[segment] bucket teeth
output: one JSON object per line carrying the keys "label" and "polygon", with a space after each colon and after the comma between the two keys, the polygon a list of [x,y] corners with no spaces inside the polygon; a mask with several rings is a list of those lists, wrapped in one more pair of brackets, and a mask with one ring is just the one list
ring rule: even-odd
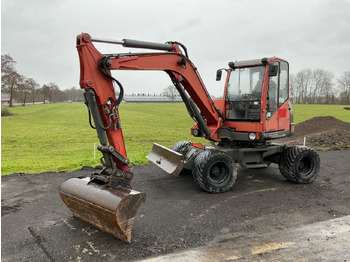
{"label": "bucket teeth", "polygon": [[128,243],[131,243],[131,232],[134,218],[136,215],[140,207],[144,204],[146,196],[145,194],[128,188],[122,187],[112,188],[96,183],[90,182],[90,178],[87,177],[83,178],[71,178],[64,182],[60,186],[60,195],[63,201],[67,206],[75,217],[96,227],[103,231],[107,232]]}

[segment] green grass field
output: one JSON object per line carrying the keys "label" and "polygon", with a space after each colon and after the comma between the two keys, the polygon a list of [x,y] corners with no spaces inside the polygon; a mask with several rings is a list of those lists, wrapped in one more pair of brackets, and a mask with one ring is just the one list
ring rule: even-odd
{"label": "green grass field", "polygon": [[[47,171],[56,171],[75,170],[84,165],[94,166],[99,164],[100,152],[96,150],[96,158],[94,158],[94,144],[99,144],[95,131],[89,127],[86,106],[82,103],[61,103],[11,108],[10,111],[16,115],[1,118],[1,174],[8,174],[16,172],[35,173]],[[184,104],[130,104],[121,104],[120,111],[125,140],[129,159],[136,164],[147,164],[148,160],[145,157],[151,149],[154,142],[170,147],[178,141],[186,140],[205,143],[205,139],[195,138],[190,135],[190,129],[194,122],[188,115]],[[337,105],[294,105],[294,122],[297,123],[308,119],[314,116],[326,116],[331,115],[344,121],[350,122],[350,112]]]}

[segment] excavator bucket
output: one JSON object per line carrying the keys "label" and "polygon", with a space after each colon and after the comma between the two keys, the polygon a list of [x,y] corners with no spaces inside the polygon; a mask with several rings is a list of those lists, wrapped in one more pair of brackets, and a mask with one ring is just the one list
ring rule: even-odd
{"label": "excavator bucket", "polygon": [[73,215],[79,219],[92,225],[128,243],[131,243],[131,232],[134,218],[139,208],[144,204],[146,196],[145,194],[125,187],[111,188],[94,182],[90,182],[90,177],[84,177],[80,178],[71,178],[61,184],[59,189],[61,198],[71,211]]}
{"label": "excavator bucket", "polygon": [[184,166],[183,155],[173,150],[167,148],[163,146],[156,143],[154,143],[151,151],[146,157],[152,162],[162,169],[166,172],[172,175],[177,176],[179,175]]}

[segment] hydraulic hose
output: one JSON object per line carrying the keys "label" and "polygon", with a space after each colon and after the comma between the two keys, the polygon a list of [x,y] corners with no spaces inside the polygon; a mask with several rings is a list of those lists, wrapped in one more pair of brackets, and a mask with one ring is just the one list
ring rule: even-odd
{"label": "hydraulic hose", "polygon": [[108,66],[108,58],[111,56],[102,56],[99,61],[98,63],[98,67],[101,73],[105,76],[113,81],[118,85],[119,89],[120,90],[119,95],[114,105],[114,108],[118,108],[119,105],[122,101],[124,94],[124,89],[121,83],[116,79],[109,73],[107,68]]}

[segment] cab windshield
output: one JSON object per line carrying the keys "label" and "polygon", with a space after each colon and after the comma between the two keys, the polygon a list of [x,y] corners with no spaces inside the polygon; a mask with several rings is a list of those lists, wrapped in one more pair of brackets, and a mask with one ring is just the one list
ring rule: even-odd
{"label": "cab windshield", "polygon": [[237,68],[231,71],[229,79],[229,84],[226,97],[230,105],[229,109],[226,115],[229,120],[239,120],[256,121],[260,120],[260,112],[261,96],[265,70],[265,66],[255,66],[253,67]]}

